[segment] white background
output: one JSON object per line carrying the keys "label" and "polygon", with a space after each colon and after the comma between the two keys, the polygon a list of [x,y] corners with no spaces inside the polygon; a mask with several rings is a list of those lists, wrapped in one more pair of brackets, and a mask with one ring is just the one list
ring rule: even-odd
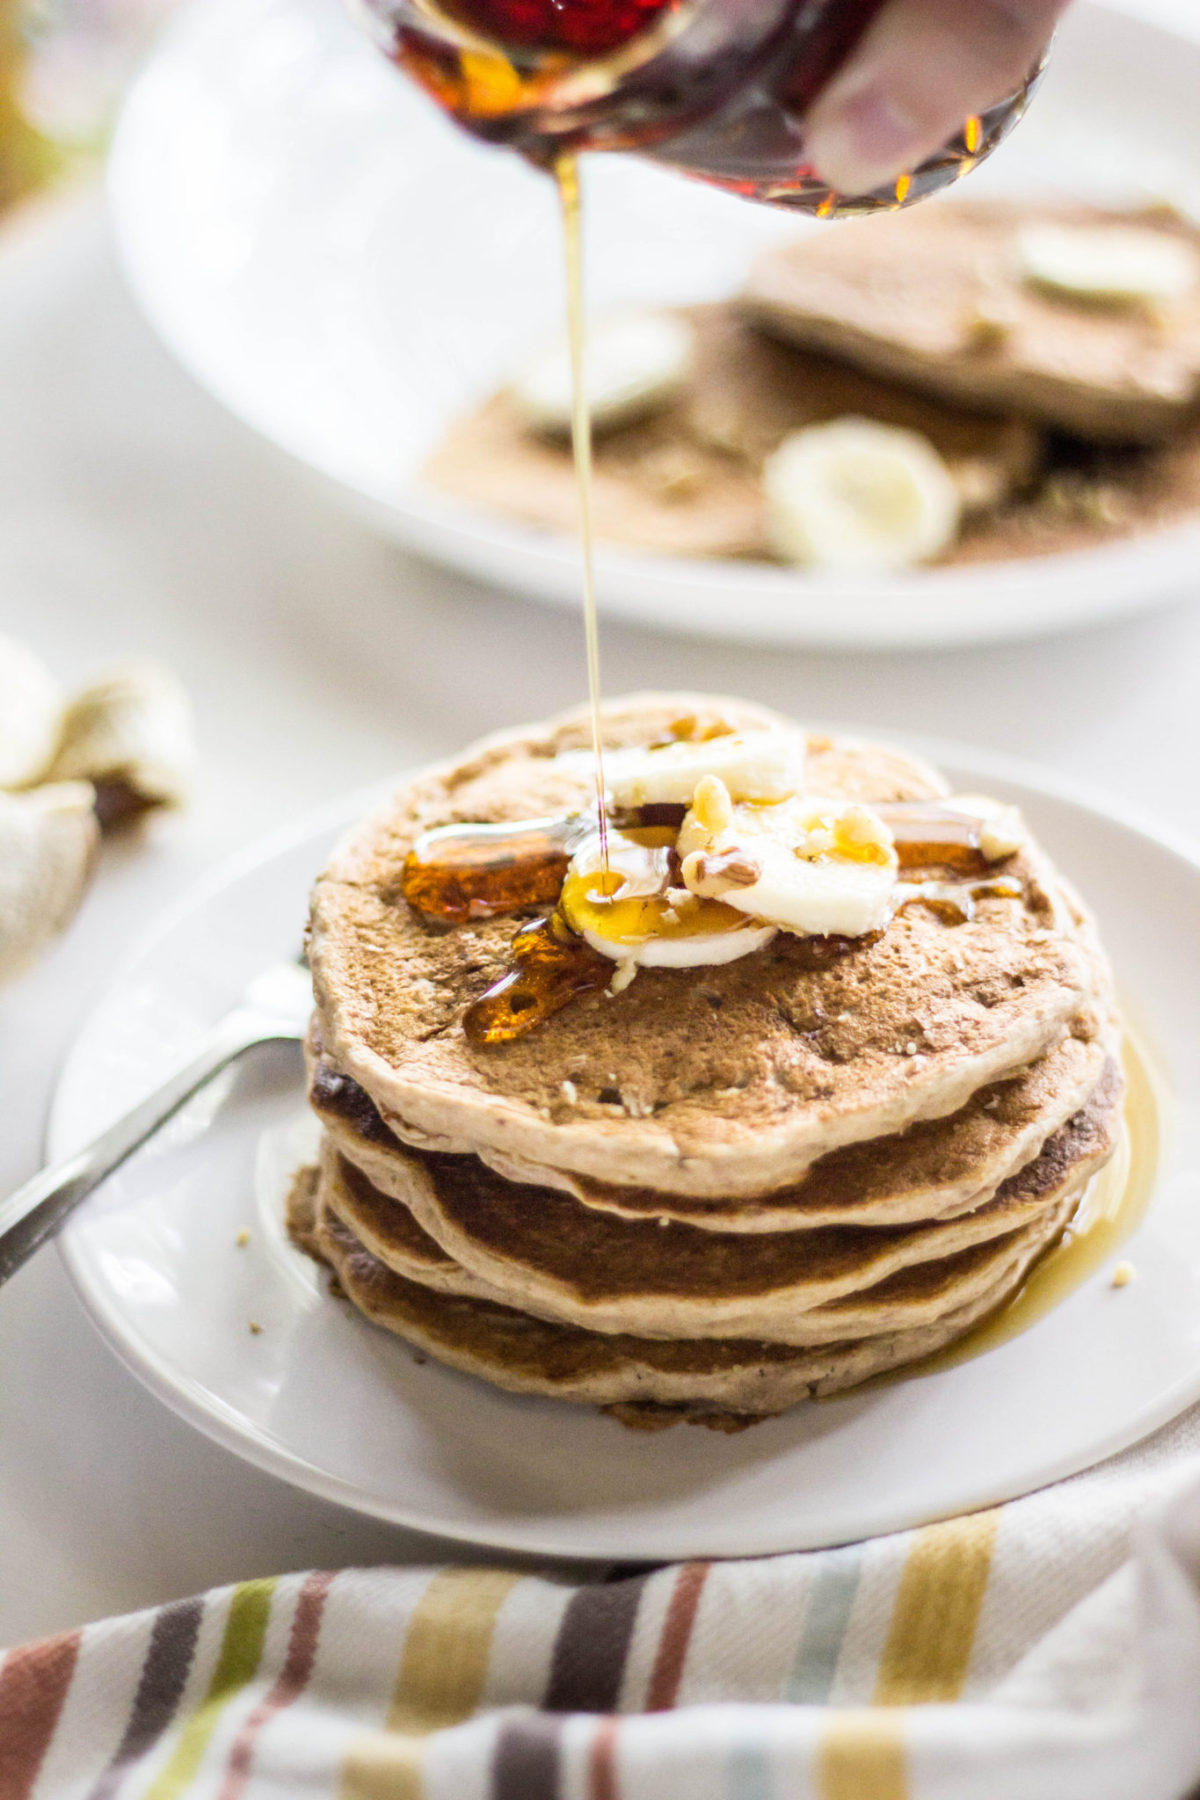
{"label": "white background", "polygon": [[[410,560],[373,539],[233,423],[176,371],[125,300],[95,205],[85,200],[52,220],[21,224],[0,241],[0,628],[26,638],[69,680],[129,652],[161,654],[185,676],[197,703],[204,753],[195,807],[142,846],[110,852],[75,930],[28,978],[0,993],[0,1192],[34,1171],[55,1070],[78,1023],[148,919],[219,858],[340,793],[457,746],[480,732],[576,701],[583,691],[582,634],[572,618],[482,590]],[[464,1554],[308,1499],[245,1467],[177,1422],[119,1367],[81,1313],[52,1251],[0,1292],[0,1645],[235,1579],[291,1568]],[[946,736],[1021,755],[1100,784],[1200,837],[1200,608],[1192,605],[1074,638],[999,650],[861,658],[707,646],[611,626],[604,631],[605,688],[694,684],[742,692],[805,717]],[[1190,0],[1140,0],[1140,11],[1197,29]]]}

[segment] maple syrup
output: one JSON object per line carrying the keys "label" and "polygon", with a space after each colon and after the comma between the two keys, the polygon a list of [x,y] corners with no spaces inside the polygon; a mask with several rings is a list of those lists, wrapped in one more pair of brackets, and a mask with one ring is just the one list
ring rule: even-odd
{"label": "maple syrup", "polygon": [[983,822],[978,817],[930,802],[878,804],[873,808],[891,829],[901,871],[944,869],[962,876],[987,876],[994,867],[982,850]]}
{"label": "maple syrup", "polygon": [[585,0],[585,4],[564,5],[562,0],[442,0],[441,12],[478,37],[503,44],[518,51],[558,52],[570,56],[594,56],[612,52],[639,34],[659,14],[674,8],[677,0]]}
{"label": "maple syrup", "polygon": [[424,833],[405,860],[400,887],[405,901],[426,918],[460,924],[503,916],[532,907],[557,904],[571,858],[585,834],[586,822],[579,816],[505,824],[451,825]]}
{"label": "maple syrup", "polygon": [[563,217],[568,324],[572,374],[572,441],[577,485],[580,545],[582,559],[585,636],[594,773],[602,867],[608,872],[607,804],[601,718],[601,685],[592,506],[593,470],[593,436],[585,373],[585,327],[582,240],[582,203],[577,158],[564,153],[555,164]]}
{"label": "maple syrup", "polygon": [[821,181],[807,160],[804,122],[814,100],[848,57],[882,5],[882,0],[626,0],[354,0],[384,52],[471,134],[512,148],[550,169],[564,151],[635,150],[749,198],[825,216],[905,206],[961,177],[991,152],[1021,116],[1039,71],[1014,94],[983,113],[969,117],[942,152],[871,195],[843,196]]}
{"label": "maple syrup", "polygon": [[1163,1113],[1163,1087],[1150,1053],[1136,1032],[1126,1031],[1123,1053],[1127,1092],[1119,1143],[1111,1160],[1092,1180],[1060,1242],[1036,1262],[1016,1296],[962,1339],[924,1361],[885,1380],[923,1376],[962,1364],[1024,1333],[1095,1275],[1135,1232],[1145,1216],[1156,1183]]}
{"label": "maple syrup", "polygon": [[469,1041],[481,1047],[504,1044],[524,1036],[578,998],[604,990],[612,980],[615,965],[574,934],[557,911],[545,919],[536,920],[517,933],[510,947],[511,964],[502,977],[466,1010],[463,1029]]}
{"label": "maple syrup", "polygon": [[751,930],[754,922],[733,907],[716,900],[699,898],[683,889],[674,827],[631,827],[615,836],[611,866],[601,866],[597,846],[583,845],[559,899],[559,912],[568,925],[581,935],[591,930],[618,944],[633,946],[651,937],[667,940]]}

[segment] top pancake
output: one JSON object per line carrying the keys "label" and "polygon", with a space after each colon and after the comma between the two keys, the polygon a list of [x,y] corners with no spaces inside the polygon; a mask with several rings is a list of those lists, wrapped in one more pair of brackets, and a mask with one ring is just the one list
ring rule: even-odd
{"label": "top pancake", "polygon": [[[761,1195],[794,1180],[830,1150],[957,1111],[978,1088],[1032,1062],[1056,1042],[1090,995],[1095,969],[1056,896],[1053,876],[1034,849],[1013,860],[1003,872],[1024,883],[1023,899],[983,899],[973,922],[954,927],[924,908],[909,909],[875,942],[862,941],[833,966],[813,971],[800,941],[781,933],[766,949],[732,964],[692,971],[644,970],[623,994],[585,997],[514,1044],[482,1048],[469,1044],[461,1028],[465,1009],[503,970],[519,919],[499,919],[456,928],[425,924],[405,904],[398,889],[404,856],[422,830],[453,821],[518,819],[587,805],[586,777],[553,762],[558,751],[587,745],[588,715],[581,711],[486,743],[408,785],[339,847],[314,893],[309,951],[323,1041],[338,1067],[367,1091],[398,1138],[426,1148],[486,1152],[617,1183],[697,1196]],[[809,792],[879,801],[934,797],[947,791],[936,771],[893,751],[810,739]],[[632,696],[605,709],[605,740],[612,746],[655,742],[683,715],[743,729],[780,721],[745,703],[686,695]]]}

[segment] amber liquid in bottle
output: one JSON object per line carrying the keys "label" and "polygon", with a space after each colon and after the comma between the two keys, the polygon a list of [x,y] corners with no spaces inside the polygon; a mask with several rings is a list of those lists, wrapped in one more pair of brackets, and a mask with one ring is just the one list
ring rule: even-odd
{"label": "amber liquid in bottle", "polygon": [[1039,70],[1019,91],[967,120],[941,152],[871,195],[841,195],[822,182],[807,160],[805,119],[814,100],[851,53],[880,8],[883,0],[741,0],[699,9],[693,0],[357,0],[385,52],[472,134],[517,150],[533,161],[552,168],[564,151],[631,149],[752,199],[824,216],[896,208],[953,182],[991,152],[1021,115]]}

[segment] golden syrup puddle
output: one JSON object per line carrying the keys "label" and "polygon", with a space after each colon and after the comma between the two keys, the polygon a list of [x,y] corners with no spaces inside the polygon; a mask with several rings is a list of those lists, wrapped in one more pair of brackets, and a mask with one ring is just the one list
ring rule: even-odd
{"label": "golden syrup puddle", "polygon": [[1020,1290],[1000,1309],[959,1340],[922,1361],[863,1385],[867,1387],[935,1374],[970,1361],[1024,1334],[1096,1275],[1137,1230],[1146,1216],[1158,1174],[1166,1088],[1141,1037],[1127,1029],[1122,1052],[1128,1088],[1118,1146],[1108,1164],[1094,1177],[1061,1241],[1034,1265]]}

